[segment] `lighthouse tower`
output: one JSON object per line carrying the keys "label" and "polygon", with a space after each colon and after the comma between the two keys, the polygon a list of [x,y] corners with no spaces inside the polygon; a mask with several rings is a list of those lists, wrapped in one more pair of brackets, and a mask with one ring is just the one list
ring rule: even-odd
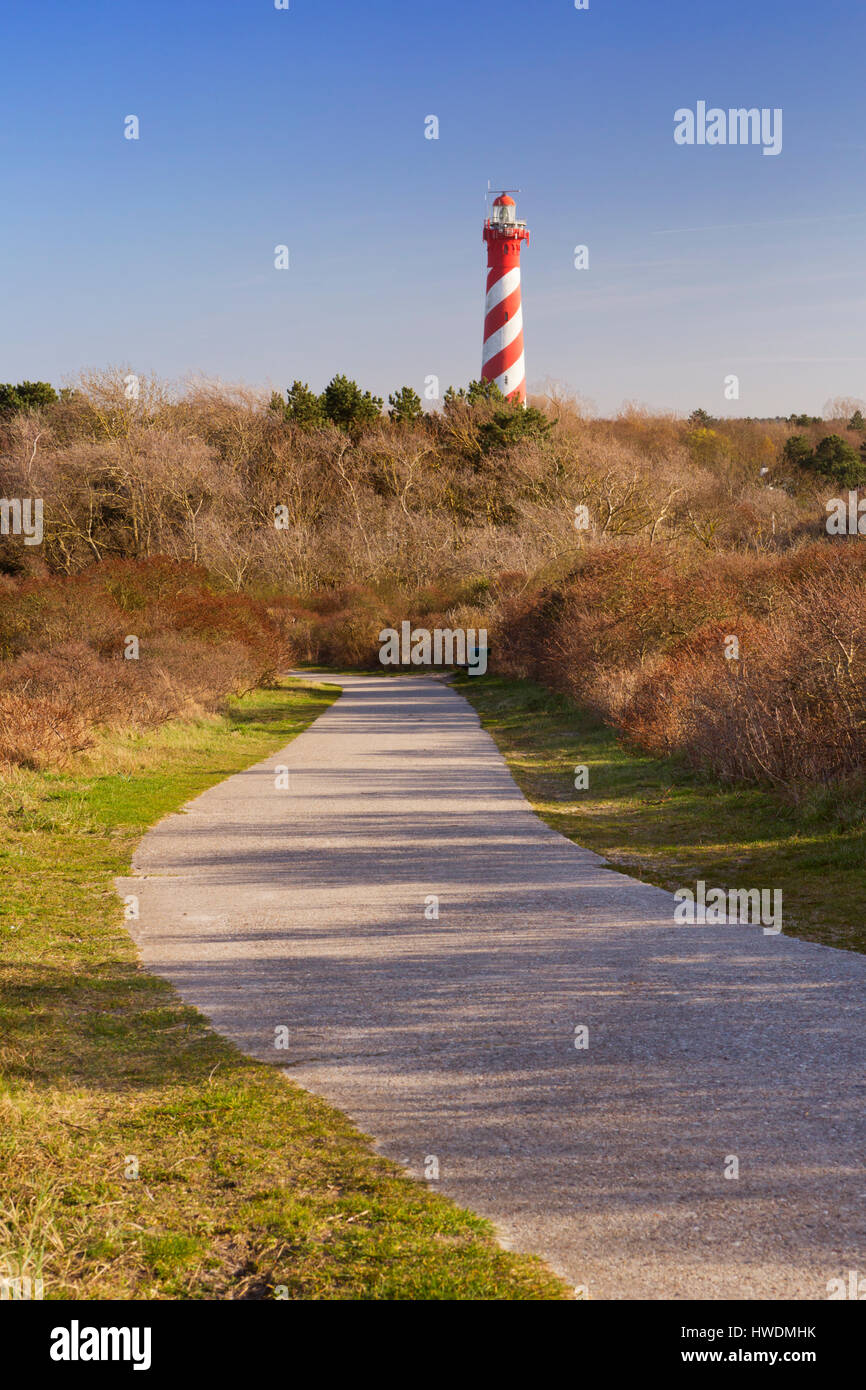
{"label": "lighthouse tower", "polygon": [[525,404],[526,392],[520,272],[520,255],[522,243],[530,238],[525,222],[517,222],[515,201],[503,192],[494,202],[491,216],[485,220],[483,236],[488,252],[488,270],[481,380],[494,381],[504,395],[513,401]]}

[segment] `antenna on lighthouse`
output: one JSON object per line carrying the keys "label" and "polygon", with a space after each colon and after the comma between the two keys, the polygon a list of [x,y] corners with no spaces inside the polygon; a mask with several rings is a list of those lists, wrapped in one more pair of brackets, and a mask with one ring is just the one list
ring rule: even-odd
{"label": "antenna on lighthouse", "polygon": [[485,195],[485,206],[488,207],[491,194],[496,193],[497,196],[516,194],[522,191],[520,188],[511,188],[505,189],[492,185],[489,179]]}

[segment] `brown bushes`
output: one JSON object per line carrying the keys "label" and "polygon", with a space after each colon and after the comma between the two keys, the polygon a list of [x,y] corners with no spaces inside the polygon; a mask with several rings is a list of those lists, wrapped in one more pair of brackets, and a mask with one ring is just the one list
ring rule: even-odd
{"label": "brown bushes", "polygon": [[[205,575],[191,567],[160,560],[152,562],[108,562],[77,575],[7,584],[0,613],[0,679],[0,761],[36,766],[61,762],[88,744],[97,725],[149,725],[176,715],[214,707],[226,694],[251,688],[291,660],[291,615],[242,596],[216,593]],[[138,657],[126,657],[129,637],[137,639]]]}
{"label": "brown bushes", "polygon": [[[824,495],[812,475],[781,463],[781,448],[792,427],[780,422],[732,421],[698,432],[682,420],[630,409],[615,421],[591,420],[553,399],[546,406],[555,424],[550,434],[484,453],[480,434],[491,408],[460,405],[400,428],[381,420],[350,436],[333,426],[309,431],[287,422],[258,394],[199,382],[175,399],[159,383],[142,381],[139,401],[125,399],[123,372],[93,375],[79,383],[76,395],[48,408],[3,420],[0,430],[0,496],[44,498],[44,543],[31,549],[8,537],[0,539],[0,569],[18,573],[44,561],[53,572],[74,573],[101,559],[164,556],[198,563],[235,590],[266,586],[307,596],[348,583],[403,586],[408,592],[438,579],[457,583],[466,573],[535,572],[551,561],[570,563],[581,548],[603,537],[639,536],[653,544],[717,551],[731,547],[773,552],[787,548],[806,528],[822,525]],[[589,508],[589,530],[579,535],[573,526],[576,504]]]}
{"label": "brown bushes", "polygon": [[504,603],[497,622],[494,665],[505,673],[534,677],[592,707],[637,745],[656,755],[679,754],[727,779],[771,783],[796,796],[814,784],[859,783],[866,763],[866,558],[862,548],[819,544],[782,558],[734,556],[689,563],[632,546],[589,557],[561,586]]}
{"label": "brown bushes", "polygon": [[[726,777],[757,779],[789,787],[856,778],[864,749],[864,563],[859,539],[828,540],[823,505],[835,488],[784,459],[782,448],[793,427],[784,421],[718,421],[700,425],[630,407],[614,420],[594,420],[564,399],[537,401],[555,423],[547,435],[485,451],[482,429],[491,409],[461,403],[413,425],[391,426],[383,419],[349,435],[332,426],[308,431],[286,421],[258,394],[199,383],[177,398],[156,382],[142,382],[138,401],[126,400],[122,372],[91,376],[58,405],[3,421],[0,433],[0,496],[44,498],[44,544],[27,548],[19,536],[0,537],[0,755],[36,759],[79,744],[93,720],[154,720],[258,679],[288,657],[336,666],[375,666],[379,631],[408,618],[423,626],[487,626],[495,669],[536,678],[592,707],[645,749],[681,755]],[[123,639],[132,632],[141,640],[139,661],[123,660]],[[725,637],[739,637],[739,660],[724,658]],[[574,525],[581,506],[589,525]]]}

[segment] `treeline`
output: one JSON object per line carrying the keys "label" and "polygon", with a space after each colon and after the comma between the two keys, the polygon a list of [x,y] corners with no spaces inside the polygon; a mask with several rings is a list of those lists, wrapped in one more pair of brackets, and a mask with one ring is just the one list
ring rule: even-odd
{"label": "treeline", "polygon": [[[351,413],[366,394],[339,376],[324,391],[330,416],[322,423],[291,419],[290,391],[278,410],[267,396],[204,383],[175,398],[160,382],[135,378],[131,399],[129,373],[93,374],[52,402],[0,416],[0,498],[40,497],[44,502],[43,544],[25,547],[18,536],[0,535],[0,569],[13,574],[44,567],[66,574],[103,559],[162,555],[203,565],[230,588],[311,593],[350,582],[411,591],[428,584],[513,571],[532,576],[550,566],[565,566],[581,547],[634,536],[650,545],[778,551],[824,535],[826,499],[851,481],[849,449],[859,454],[860,434],[832,421],[848,450],[818,473],[807,454],[821,443],[818,426],[800,456],[787,447],[791,431],[782,423],[735,420],[707,424],[628,409],[612,420],[587,419],[571,400],[554,396],[534,401],[528,411],[510,406],[486,383],[447,393],[439,409],[408,421],[377,416],[363,424]],[[586,526],[576,530],[577,507],[586,508]]]}

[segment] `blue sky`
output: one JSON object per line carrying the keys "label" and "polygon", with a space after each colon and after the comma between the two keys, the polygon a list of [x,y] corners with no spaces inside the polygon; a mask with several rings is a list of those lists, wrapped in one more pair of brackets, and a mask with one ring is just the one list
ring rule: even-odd
{"label": "blue sky", "polygon": [[[268,0],[142,0],[137,6],[94,0],[79,6],[49,1],[6,9],[0,119],[4,204],[0,227],[0,380],[69,380],[81,369],[116,364],[174,379],[191,372],[282,388],[297,376],[318,388],[343,370],[381,395],[436,374],[444,387],[479,375],[484,285],[483,217],[486,182],[522,188],[517,204],[533,235],[522,262],[529,390],[554,379],[608,412],[633,399],[654,407],[742,414],[818,413],[828,396],[866,396],[866,104],[863,64],[866,12],[861,0],[595,0],[582,12],[569,0],[294,0],[285,12]],[[677,146],[673,112],[701,101],[717,107],[783,108],[783,152],[770,158],[755,146]],[[290,270],[273,269],[277,244],[290,247]],[[740,377],[740,401],[724,401],[727,375]],[[140,140],[123,139],[124,117],[140,118]],[[577,244],[589,246],[589,270],[574,270]],[[439,140],[423,137],[428,114],[439,117]]]}

